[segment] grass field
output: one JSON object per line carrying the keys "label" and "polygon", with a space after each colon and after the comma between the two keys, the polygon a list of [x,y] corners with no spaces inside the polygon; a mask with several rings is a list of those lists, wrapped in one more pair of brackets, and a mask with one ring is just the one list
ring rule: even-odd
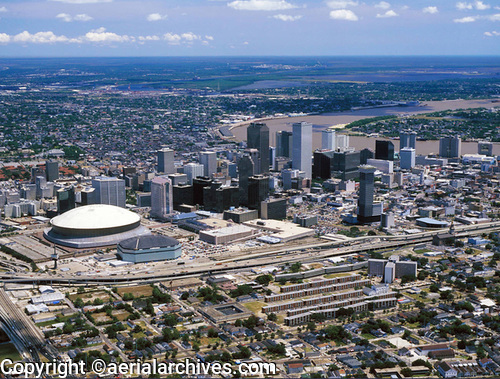
{"label": "grass field", "polygon": [[106,292],[102,291],[97,291],[93,292],[88,292],[80,294],[72,294],[67,297],[72,301],[74,301],[78,298],[81,298],[84,302],[85,303],[90,302],[88,301],[92,302],[96,299],[100,299],[104,301],[106,303],[111,296],[111,295]]}
{"label": "grass field", "polygon": [[0,361],[6,359],[11,359],[12,361],[16,361],[21,360],[21,357],[14,345],[11,343],[3,343],[1,344],[0,345]]}
{"label": "grass field", "polygon": [[126,293],[130,293],[134,295],[134,297],[142,297],[140,296],[148,297],[152,295],[152,287],[149,285],[141,285],[139,286],[121,287],[117,289],[117,293],[121,296],[122,296]]}
{"label": "grass field", "polygon": [[257,301],[253,302],[243,303],[244,307],[255,313],[261,312],[262,308],[267,304],[264,302]]}
{"label": "grass field", "polygon": [[116,311],[112,311],[112,315],[116,317],[119,321],[123,321],[127,319],[130,314],[130,313],[124,310],[114,310]]}

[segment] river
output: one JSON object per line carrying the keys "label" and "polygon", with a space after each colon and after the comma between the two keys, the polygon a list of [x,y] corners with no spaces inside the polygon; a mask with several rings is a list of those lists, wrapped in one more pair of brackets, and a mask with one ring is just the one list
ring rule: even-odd
{"label": "river", "polygon": [[[270,130],[270,145],[275,146],[275,131],[285,130],[292,131],[292,123],[303,121],[309,122],[313,124],[313,149],[321,148],[321,131],[331,126],[339,124],[344,124],[363,119],[373,117],[391,115],[413,115],[446,110],[452,110],[472,108],[486,108],[499,107],[500,103],[496,103],[491,99],[486,100],[458,100],[430,101],[418,106],[402,107],[397,106],[380,108],[372,108],[352,111],[329,113],[318,115],[278,118],[264,120]],[[358,136],[350,136],[350,146],[354,147],[358,150],[367,147],[375,150],[375,141],[381,138]],[[430,140],[426,141],[417,141],[416,148],[416,154],[426,155],[432,153],[437,153],[439,149],[439,141],[435,140]],[[232,127],[231,131],[237,140],[246,140],[246,127],[250,122],[243,122]],[[466,154],[477,153],[477,142],[462,142],[462,154]],[[500,155],[500,143],[494,143],[492,152],[496,155]],[[399,141],[394,139],[395,150],[399,151]]]}

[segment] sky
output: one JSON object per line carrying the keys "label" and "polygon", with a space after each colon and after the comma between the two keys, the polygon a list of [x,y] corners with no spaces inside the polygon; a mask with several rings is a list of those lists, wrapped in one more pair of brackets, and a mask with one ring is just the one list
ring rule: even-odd
{"label": "sky", "polygon": [[500,0],[471,1],[421,0],[373,1],[339,0],[21,0],[0,1],[0,57],[64,57],[109,56],[270,56],[421,55],[500,55]]}

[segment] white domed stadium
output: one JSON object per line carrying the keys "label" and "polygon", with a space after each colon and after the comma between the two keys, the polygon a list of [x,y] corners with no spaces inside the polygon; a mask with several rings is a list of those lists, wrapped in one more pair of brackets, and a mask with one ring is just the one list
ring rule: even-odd
{"label": "white domed stadium", "polygon": [[152,234],[149,230],[140,224],[140,216],[125,209],[116,206],[101,204],[95,204],[80,207],[70,210],[61,215],[54,217],[50,222],[52,227],[44,231],[44,237],[51,242],[61,245],[76,248],[90,248],[115,245],[125,239]]}

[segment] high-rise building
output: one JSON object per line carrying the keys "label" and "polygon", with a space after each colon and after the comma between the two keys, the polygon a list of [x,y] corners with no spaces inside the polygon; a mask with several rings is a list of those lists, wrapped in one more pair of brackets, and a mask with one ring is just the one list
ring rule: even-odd
{"label": "high-rise building", "polygon": [[374,157],[374,153],[371,149],[367,148],[365,148],[360,151],[360,164],[363,165],[367,164],[368,159],[373,159]]}
{"label": "high-rise building", "polygon": [[262,175],[256,175],[249,178],[248,183],[248,207],[254,209],[259,209],[261,202],[267,198],[269,194],[269,177]]}
{"label": "high-rise building", "polygon": [[204,177],[198,177],[193,179],[193,205],[199,205],[203,206],[204,204],[204,193],[203,188],[211,186],[212,180],[211,178],[203,176]]}
{"label": "high-rise building", "polygon": [[174,159],[175,153],[173,149],[164,148],[157,151],[157,156],[158,164],[157,168],[159,173],[166,174],[172,174],[176,172],[174,164]]}
{"label": "high-rise building", "polygon": [[461,137],[444,137],[440,138],[439,149],[439,153],[440,157],[449,158],[459,158],[461,155]]}
{"label": "high-rise building", "polygon": [[121,179],[114,177],[108,177],[100,176],[102,177],[97,177],[92,180],[92,187],[95,188],[94,195],[94,200],[96,204],[104,204],[113,205],[121,207],[125,207],[126,201],[125,181]]}
{"label": "high-rise building", "polygon": [[376,140],[376,142],[375,159],[388,160],[393,161],[394,159],[394,145],[392,141],[382,140]]}
{"label": "high-rise building", "polygon": [[292,189],[292,179],[299,177],[299,170],[289,169],[283,169],[281,173],[282,175],[283,189],[286,190]]}
{"label": "high-rise building", "polygon": [[217,172],[217,156],[216,152],[210,151],[202,151],[204,152],[200,152],[199,159],[204,168],[204,176],[210,177]]}
{"label": "high-rise building", "polygon": [[271,146],[270,148],[269,146],[269,161],[270,163],[273,167],[274,169],[274,164],[276,157],[276,148]]}
{"label": "high-rise building", "polygon": [[288,131],[279,131],[277,132],[276,133],[276,146],[277,152],[276,152],[278,157],[291,157],[291,152],[293,148],[293,133]]}
{"label": "high-rise building", "polygon": [[171,180],[167,177],[163,176],[159,176],[154,178],[151,183],[151,210],[150,215],[153,217],[164,218],[171,214],[173,210],[173,202],[172,185]]}
{"label": "high-rise building", "polygon": [[239,179],[240,199],[240,203],[244,205],[248,205],[248,194],[249,178],[255,174],[254,166],[254,162],[249,154],[245,154],[239,159],[238,164]]}
{"label": "high-rise building", "polygon": [[360,181],[358,201],[358,222],[362,224],[380,221],[380,215],[374,215],[374,205],[373,201],[374,195],[374,174],[376,170],[375,167],[371,166],[364,165],[359,168],[360,177]]}
{"label": "high-rise building", "polygon": [[401,169],[410,169],[414,167],[415,165],[416,154],[414,149],[415,148],[405,147],[400,150],[400,165]]}
{"label": "high-rise building", "polygon": [[168,175],[168,177],[171,181],[173,186],[177,185],[182,183],[185,184],[187,183],[188,179],[186,174],[176,173]]}
{"label": "high-rise building", "polygon": [[48,182],[52,182],[58,179],[59,179],[59,162],[57,161],[46,161],[45,166],[46,166],[45,170],[46,178]]}
{"label": "high-rise building", "polygon": [[193,185],[183,184],[173,185],[172,193],[173,195],[173,207],[175,210],[179,210],[181,205],[194,205],[193,189]]}
{"label": "high-rise building", "polygon": [[67,211],[75,208],[75,191],[73,186],[59,189],[56,193],[57,199],[57,204],[58,214],[62,214]]}
{"label": "high-rise building", "polygon": [[328,179],[333,176],[344,180],[355,179],[358,175],[358,167],[360,164],[360,151],[346,151],[342,152],[338,151],[325,151],[323,152],[314,152],[313,178],[317,178]]}
{"label": "high-rise building", "polygon": [[486,155],[488,156],[492,156],[493,154],[493,144],[490,142],[485,141],[482,141],[478,142],[478,154]]}
{"label": "high-rise building", "polygon": [[194,163],[189,163],[185,165],[184,166],[184,172],[187,176],[187,182],[188,184],[192,184],[194,178],[204,176],[204,167],[202,164]]}
{"label": "high-rise building", "polygon": [[307,178],[312,179],[312,124],[305,122],[293,123],[293,143],[292,164],[292,168],[297,169],[304,172],[306,177]]}
{"label": "high-rise building", "polygon": [[416,136],[417,136],[416,132],[410,131],[401,131],[400,134],[400,151],[404,148],[411,148],[416,149]]}
{"label": "high-rise building", "polygon": [[259,152],[259,162],[257,165],[258,169],[258,173],[268,173],[270,164],[269,155],[269,129],[265,123],[251,123],[247,129],[247,147],[257,149]]}
{"label": "high-rise building", "polygon": [[322,150],[335,150],[336,148],[336,134],[334,130],[323,130],[322,133]]}
{"label": "high-rise building", "polygon": [[260,207],[260,217],[263,219],[271,219],[282,220],[286,219],[287,214],[286,209],[287,211],[287,200],[283,198],[272,198],[267,200],[262,201]]}
{"label": "high-rise building", "polygon": [[336,137],[335,150],[339,151],[343,151],[349,148],[349,136],[344,134],[337,134]]}

